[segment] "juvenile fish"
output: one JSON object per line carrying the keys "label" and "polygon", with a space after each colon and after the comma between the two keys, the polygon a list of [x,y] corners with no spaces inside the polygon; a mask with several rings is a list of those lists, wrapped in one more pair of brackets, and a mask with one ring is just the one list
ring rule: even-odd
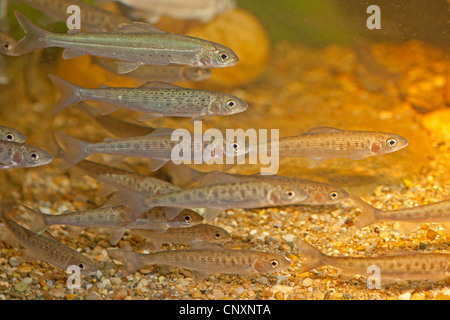
{"label": "juvenile fish", "polygon": [[89,275],[97,272],[98,269],[95,263],[88,258],[77,251],[61,243],[49,234],[37,234],[23,227],[11,219],[3,209],[2,212],[2,219],[4,223],[18,241],[38,260],[45,260],[50,264],[62,269],[67,270],[68,267],[73,265],[78,266],[82,275]]}
{"label": "juvenile fish", "polygon": [[408,141],[404,138],[396,134],[380,132],[358,131],[343,130],[329,127],[315,127],[298,136],[287,137],[279,139],[279,142],[270,142],[270,150],[274,150],[278,149],[279,156],[294,157],[303,157],[308,158],[312,161],[310,165],[312,167],[317,165],[328,159],[339,158],[347,158],[355,160],[360,160],[368,157],[390,153],[403,149],[408,145]]}
{"label": "juvenile fish", "polygon": [[[289,178],[277,175],[269,176],[249,175],[231,174],[217,171],[205,172],[201,172],[184,165],[179,165],[169,164],[168,167],[169,174],[177,185],[181,182],[181,187],[189,187],[171,194],[173,196],[178,193],[190,192],[187,190],[207,190],[210,185],[216,188],[218,183],[235,183],[239,184],[240,181],[253,183],[266,182],[275,184],[279,183],[286,186],[286,192],[292,192],[303,195],[305,197],[294,204],[305,205],[331,205],[339,203],[349,198],[349,193],[341,187],[336,186],[320,182],[295,178]],[[234,201],[240,197],[237,194]],[[235,193],[239,193],[238,188]],[[292,189],[288,188],[292,185]],[[204,193],[207,191],[201,191]]]}
{"label": "juvenile fish", "polygon": [[51,154],[46,151],[31,145],[20,143],[8,141],[0,141],[0,169],[22,168],[29,167],[35,167],[44,165],[52,162],[53,158]]}
{"label": "juvenile fish", "polygon": [[112,31],[122,24],[128,24],[132,22],[132,20],[121,14],[114,13],[78,0],[19,0],[36,9],[41,11],[46,15],[56,21],[66,22],[68,16],[67,9],[72,5],[77,5],[80,9],[80,14],[81,28],[97,32],[108,31]]}
{"label": "juvenile fish", "polygon": [[[172,150],[182,142],[178,141],[172,141],[172,134],[175,129],[159,128],[147,136],[119,139],[112,139],[108,138],[105,142],[91,143],[77,139],[60,132],[56,132],[56,136],[62,144],[68,155],[65,158],[68,167],[73,166],[85,158],[93,154],[101,153],[115,155],[116,160],[119,161],[128,156],[142,157],[151,159],[150,168],[153,172],[158,169],[166,163],[172,160]],[[240,144],[235,142],[219,141],[207,142],[209,141],[201,141],[201,145],[196,143],[198,139],[195,134],[191,136],[190,149],[193,161],[205,161],[223,157],[221,158],[233,157],[240,154],[244,154],[249,151],[245,145],[241,148]],[[211,154],[205,155],[204,150],[210,150]],[[201,152],[196,152],[196,148],[200,148]]]}
{"label": "juvenile fish", "polygon": [[385,221],[401,222],[405,231],[408,231],[410,225],[416,225],[421,223],[434,222],[442,223],[446,229],[450,234],[450,200],[446,200],[410,208],[404,208],[396,210],[392,210],[386,211],[375,208],[357,196],[352,195],[352,199],[361,210],[361,214],[354,221],[356,227],[361,228],[377,223]]}
{"label": "juvenile fish", "polygon": [[186,244],[191,244],[203,241],[213,243],[219,243],[228,241],[231,239],[231,235],[224,229],[217,226],[203,223],[186,228],[171,228],[162,233],[157,232],[153,230],[148,230],[136,229],[132,231],[145,239],[146,239],[151,241],[154,247],[160,247],[163,243]]}
{"label": "juvenile fish", "polygon": [[134,9],[143,11],[139,16],[146,17],[148,22],[153,23],[158,22],[161,16],[167,16],[178,19],[185,20],[197,20],[204,23],[208,22],[218,15],[230,11],[236,7],[236,0],[193,0],[189,1],[179,0],[120,0],[120,2],[129,6]]}
{"label": "juvenile fish", "polygon": [[62,94],[52,115],[55,115],[67,107],[80,101],[91,100],[103,102],[111,104],[110,112],[116,111],[120,107],[140,112],[138,120],[143,121],[158,117],[166,116],[177,117],[191,117],[192,121],[199,120],[211,115],[222,116],[226,116],[242,112],[247,109],[247,104],[240,99],[234,96],[219,92],[196,89],[183,88],[172,84],[161,82],[148,82],[137,88],[114,88],[110,87],[94,89],[83,88],[53,75],[48,76]]}
{"label": "juvenile fish", "polygon": [[129,138],[139,136],[144,136],[150,134],[156,129],[142,123],[133,123],[117,118],[107,115],[102,115],[97,109],[90,106],[86,103],[80,103],[77,107],[81,109],[85,112],[99,124],[109,132],[115,136],[119,138]]}
{"label": "juvenile fish", "polygon": [[75,212],[67,212],[57,215],[51,215],[45,214],[22,205],[25,210],[34,217],[32,227],[29,229],[36,233],[41,233],[50,226],[55,225],[66,225],[87,228],[101,228],[110,229],[110,242],[114,245],[121,239],[126,230],[131,229],[152,229],[159,233],[165,232],[169,228],[184,228],[201,223],[203,219],[199,214],[191,210],[184,210],[177,216],[174,219],[168,220],[165,214],[164,208],[157,207],[145,213],[136,219],[131,215],[131,213],[125,205],[114,205],[106,204],[99,208],[91,209]]}
{"label": "juvenile fish", "polygon": [[236,54],[230,49],[222,45],[206,40],[193,37],[165,32],[145,23],[138,23],[126,24],[111,32],[74,32],[66,34],[52,33],[38,27],[22,14],[16,10],[15,14],[26,35],[18,41],[14,49],[14,54],[21,55],[41,48],[54,47],[64,48],[63,59],[69,59],[84,55],[90,55],[121,60],[118,64],[118,73],[122,74],[130,72],[142,65],[180,65],[193,67],[212,68],[228,67],[236,64],[239,60]]}
{"label": "juvenile fish", "polygon": [[376,266],[380,268],[381,283],[386,283],[405,280],[419,280],[438,281],[450,276],[450,254],[430,253],[409,253],[404,252],[380,255],[376,257],[341,257],[325,255],[314,247],[303,240],[297,238],[294,242],[299,251],[304,255],[307,260],[298,273],[303,273],[313,269],[328,265],[341,269],[346,273],[363,275],[368,274],[373,275],[368,270],[369,267]]}
{"label": "juvenile fish", "polygon": [[0,126],[0,140],[3,141],[10,141],[18,143],[22,143],[26,141],[26,136],[18,130],[13,128],[4,126]]}
{"label": "juvenile fish", "polygon": [[269,177],[245,176],[237,178],[231,176],[221,180],[210,179],[213,180],[197,187],[188,188],[162,195],[149,197],[145,198],[144,202],[146,207],[161,206],[179,208],[206,208],[205,215],[205,219],[213,219],[222,211],[227,209],[240,208],[249,209],[267,207],[292,205],[308,203],[311,201],[310,196],[305,190],[305,182],[294,178],[278,177],[273,176]]}
{"label": "juvenile fish", "polygon": [[192,270],[195,278],[200,279],[204,278],[212,273],[239,274],[244,275],[260,273],[269,273],[281,271],[289,267],[290,263],[287,259],[278,254],[258,251],[244,250],[230,250],[214,244],[202,242],[199,242],[192,245],[190,250],[172,250],[157,252],[149,254],[143,254],[131,251],[116,249],[108,250],[109,256],[116,260],[120,260],[123,264],[122,275],[125,276],[141,268],[146,265],[155,264],[184,268]]}
{"label": "juvenile fish", "polygon": [[[148,82],[149,81],[177,82],[186,81],[192,81],[196,82],[208,79],[212,75],[212,71],[209,69],[193,67],[175,66],[177,65],[162,66],[144,65],[137,69],[126,74],[127,77],[130,77]],[[110,72],[116,72],[117,68],[117,64],[114,60],[108,59],[101,59],[93,57],[94,62]]]}

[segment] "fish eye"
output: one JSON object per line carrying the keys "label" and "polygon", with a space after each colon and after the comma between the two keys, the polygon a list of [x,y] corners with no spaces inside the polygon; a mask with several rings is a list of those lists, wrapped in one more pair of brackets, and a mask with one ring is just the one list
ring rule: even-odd
{"label": "fish eye", "polygon": [[14,141],[15,139],[15,137],[13,133],[10,132],[5,135],[8,141]]}
{"label": "fish eye", "polygon": [[191,221],[191,216],[189,215],[185,215],[183,218],[186,223],[190,223]]}
{"label": "fish eye", "polygon": [[220,232],[215,232],[214,234],[214,238],[218,240],[219,239],[223,236],[222,235]]}
{"label": "fish eye", "polygon": [[397,144],[397,140],[393,138],[391,138],[386,141],[387,146],[391,148]]}
{"label": "fish eye", "polygon": [[80,263],[78,266],[80,270],[84,270],[85,268],[85,264],[84,263]]}
{"label": "fish eye", "polygon": [[229,57],[228,53],[224,52],[220,52],[219,55],[219,60],[222,62],[226,62],[229,58]]}
{"label": "fish eye", "polygon": [[295,193],[293,190],[287,190],[285,194],[286,194],[287,198],[290,199],[294,198],[296,194]]}
{"label": "fish eye", "polygon": [[6,50],[10,50],[11,48],[10,43],[6,42],[4,45],[4,47]]}
{"label": "fish eye", "polygon": [[335,200],[339,198],[339,193],[335,191],[333,191],[329,193],[329,196],[331,200]]}
{"label": "fish eye", "polygon": [[240,147],[238,143],[235,142],[230,145],[231,149],[235,152],[238,152],[239,151],[239,147]]}
{"label": "fish eye", "polygon": [[38,161],[40,156],[39,157],[39,153],[32,151],[31,153],[30,151],[30,156],[33,161]]}
{"label": "fish eye", "polygon": [[235,101],[231,100],[230,100],[226,102],[226,107],[231,110],[237,105]]}
{"label": "fish eye", "polygon": [[269,261],[269,264],[273,267],[271,268],[276,268],[279,264],[278,260],[274,259],[273,259]]}

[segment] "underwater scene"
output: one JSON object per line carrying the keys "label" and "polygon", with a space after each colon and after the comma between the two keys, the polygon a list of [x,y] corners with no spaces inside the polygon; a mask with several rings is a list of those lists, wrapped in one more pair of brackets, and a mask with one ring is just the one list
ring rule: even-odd
{"label": "underwater scene", "polygon": [[413,1],[291,0],[0,0],[0,300],[450,300],[450,63],[449,0]]}

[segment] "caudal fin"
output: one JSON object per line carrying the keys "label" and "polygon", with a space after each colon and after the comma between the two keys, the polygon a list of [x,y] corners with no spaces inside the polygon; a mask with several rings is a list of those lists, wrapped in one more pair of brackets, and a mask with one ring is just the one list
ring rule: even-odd
{"label": "caudal fin", "polygon": [[54,116],[69,106],[75,103],[82,101],[82,99],[80,95],[81,87],[59,77],[55,75],[49,74],[48,76],[54,85],[56,86],[60,93],[60,97],[56,104],[56,108],[52,111],[51,116]]}
{"label": "caudal fin", "polygon": [[114,259],[120,261],[123,265],[121,269],[123,278],[130,274],[148,264],[141,258],[142,254],[132,251],[117,249],[111,249],[107,251],[109,256]]}
{"label": "caudal fin", "polygon": [[62,169],[66,169],[76,164],[82,160],[89,155],[85,149],[86,142],[77,139],[65,134],[61,132],[55,132],[58,140],[59,140],[66,152],[62,150],[59,151],[59,155],[64,159],[65,164],[62,165]]}
{"label": "caudal fin", "polygon": [[297,238],[293,241],[295,245],[299,251],[306,259],[301,268],[299,273],[303,273],[315,268],[325,265],[323,261],[326,255],[321,252],[317,249],[302,239]]}
{"label": "caudal fin", "polygon": [[49,47],[49,46],[45,41],[45,37],[51,33],[35,25],[27,18],[21,13],[15,10],[15,15],[19,23],[23,29],[25,33],[25,37],[18,41],[12,51],[13,55],[20,55],[34,51],[38,49]]}
{"label": "caudal fin", "polygon": [[359,197],[351,194],[351,198],[355,203],[361,211],[361,214],[357,217],[355,218],[354,222],[356,227],[358,228],[362,228],[375,223],[377,222],[377,218],[376,215],[379,210],[379,209],[373,207],[367,203]]}
{"label": "caudal fin", "polygon": [[25,210],[24,211],[31,216],[31,220],[32,222],[30,223],[29,230],[33,232],[38,234],[42,234],[46,230],[48,226],[47,222],[45,218],[45,214],[40,212],[40,211],[35,210],[28,207],[21,203],[21,207]]}

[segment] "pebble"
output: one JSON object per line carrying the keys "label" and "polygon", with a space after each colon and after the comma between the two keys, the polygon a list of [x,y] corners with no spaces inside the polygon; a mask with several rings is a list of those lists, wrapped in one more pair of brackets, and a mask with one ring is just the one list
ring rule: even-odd
{"label": "pebble", "polygon": [[302,283],[303,286],[306,287],[307,287],[311,286],[313,282],[311,278],[305,278]]}
{"label": "pebble", "polygon": [[28,288],[27,284],[23,282],[20,282],[14,285],[14,287],[15,291],[19,292],[23,292]]}
{"label": "pebble", "polygon": [[268,284],[269,281],[268,281],[267,277],[262,276],[259,280],[258,280],[261,285],[265,285]]}
{"label": "pebble", "polygon": [[296,237],[292,234],[287,234],[284,238],[286,242],[292,242],[294,241]]}
{"label": "pebble", "polygon": [[224,295],[223,291],[222,291],[218,289],[213,289],[213,292],[212,293],[214,297],[214,299],[218,300],[224,298],[225,295]]}
{"label": "pebble", "polygon": [[63,297],[65,295],[64,290],[63,288],[50,288],[48,292],[52,297],[59,298]]}
{"label": "pebble", "polygon": [[86,300],[103,300],[101,296],[96,292],[95,291],[91,291],[83,298]]}
{"label": "pebble", "polygon": [[15,267],[19,265],[22,261],[21,261],[20,257],[16,257],[14,256],[9,259],[9,264],[11,267]]}
{"label": "pebble", "polygon": [[27,285],[29,285],[33,283],[33,279],[31,277],[27,277],[25,278],[21,281]]}
{"label": "pebble", "polygon": [[284,293],[280,291],[277,291],[274,296],[276,300],[284,300]]}
{"label": "pebble", "polygon": [[400,300],[410,300],[411,298],[411,294],[410,292],[406,292],[406,293],[399,295],[398,298]]}

